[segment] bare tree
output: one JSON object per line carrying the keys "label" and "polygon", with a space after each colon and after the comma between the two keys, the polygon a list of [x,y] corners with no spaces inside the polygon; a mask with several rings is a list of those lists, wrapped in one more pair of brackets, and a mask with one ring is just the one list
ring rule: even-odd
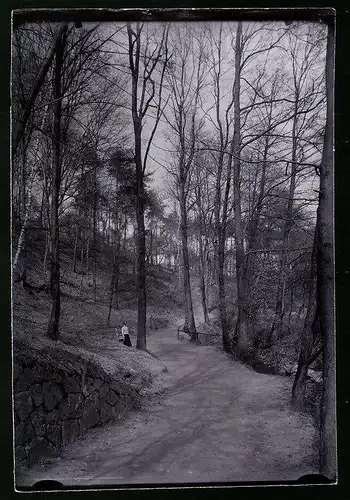
{"label": "bare tree", "polygon": [[181,243],[183,274],[183,286],[185,298],[185,328],[190,332],[192,342],[197,339],[196,327],[193,306],[191,285],[188,234],[188,198],[192,185],[191,181],[193,172],[195,152],[198,146],[197,142],[203,125],[203,116],[201,120],[198,115],[201,91],[204,84],[204,55],[201,43],[195,43],[194,36],[186,26],[180,26],[177,31],[173,41],[176,45],[177,49],[168,72],[167,77],[170,94],[169,110],[171,111],[172,116],[167,115],[166,119],[170,126],[174,137],[173,145],[175,149],[173,168],[168,169],[175,181],[177,195],[179,203],[180,219],[179,224]]}
{"label": "bare tree", "polygon": [[237,337],[237,354],[242,359],[249,358],[252,345],[251,338],[248,329],[247,301],[246,290],[246,286],[244,276],[244,256],[243,233],[241,210],[241,163],[240,159],[241,135],[240,92],[241,70],[242,63],[241,59],[242,55],[242,22],[238,22],[236,35],[235,50],[235,74],[234,97],[234,125],[233,148],[234,177],[233,181],[234,195],[234,217],[235,231],[236,253],[237,304],[237,321],[236,325]]}
{"label": "bare tree", "polygon": [[[137,265],[138,287],[138,316],[137,339],[137,348],[146,350],[146,273],[145,260],[146,252],[145,239],[144,201],[145,197],[144,188],[145,171],[150,148],[162,114],[164,105],[162,101],[164,76],[169,59],[167,43],[168,39],[169,26],[163,26],[161,39],[151,42],[148,31],[143,24],[137,22],[134,29],[130,22],[127,26],[129,61],[129,68],[131,73],[132,85],[131,96],[132,116],[134,131],[134,139],[136,174],[136,209],[137,231]],[[146,114],[151,106],[156,106],[156,113],[151,131],[144,152],[142,146],[142,133]],[[156,70],[161,67],[159,83],[155,81]],[[144,44],[142,37],[145,33]],[[145,97],[149,92],[149,98]]]}
{"label": "bare tree", "polygon": [[[215,112],[215,119],[211,119],[216,131],[218,138],[218,147],[217,154],[215,158],[216,170],[214,212],[214,216],[216,231],[216,236],[214,240],[216,269],[219,295],[219,305],[223,344],[224,350],[230,350],[229,329],[227,315],[224,265],[225,261],[225,248],[227,228],[228,208],[231,184],[232,170],[232,150],[233,146],[232,135],[232,110],[235,97],[237,98],[237,84],[238,80],[235,78],[229,91],[230,97],[225,107],[222,102],[223,98],[222,83],[222,79],[224,72],[222,67],[225,60],[224,45],[225,40],[223,27],[223,23],[220,24],[218,36],[211,36],[211,51],[212,63],[211,72],[213,80],[213,92]],[[230,153],[227,155],[227,149],[230,141]],[[225,173],[225,159],[227,163]]]}
{"label": "bare tree", "polygon": [[298,115],[299,110],[305,108],[305,103],[309,106],[314,103],[318,96],[319,88],[315,78],[311,78],[311,74],[316,57],[315,48],[309,33],[311,43],[303,42],[304,47],[300,47],[300,43],[296,35],[290,34],[290,50],[292,66],[293,92],[292,98],[293,102],[293,117],[291,139],[291,171],[289,183],[288,197],[283,232],[283,249],[280,260],[280,277],[278,284],[275,314],[271,329],[267,338],[267,344],[271,343],[274,333],[276,333],[277,338],[281,338],[285,308],[285,302],[289,238],[293,225],[293,217],[294,199],[297,186],[297,177],[299,172],[302,167],[302,149],[300,146],[302,143],[303,126],[305,123],[307,112],[303,115]]}
{"label": "bare tree", "polygon": [[213,212],[213,208],[211,202],[211,191],[209,179],[209,171],[205,168],[207,158],[202,153],[196,155],[194,163],[195,164],[194,189],[196,218],[195,222],[198,226],[199,272],[201,299],[204,319],[205,323],[210,324],[208,301],[208,277],[207,279],[208,269],[209,237],[209,226]]}
{"label": "bare tree", "polygon": [[61,34],[56,40],[54,78],[54,89],[53,93],[54,107],[53,132],[53,140],[52,179],[51,206],[51,245],[50,249],[51,253],[49,281],[49,289],[52,302],[52,308],[47,333],[48,337],[57,340],[59,333],[60,303],[60,272],[59,249],[59,222],[58,218],[59,204],[59,199],[61,180],[61,129],[62,95],[61,85],[62,75],[62,67],[68,26],[66,25]]}
{"label": "bare tree", "polygon": [[318,237],[318,222],[317,220],[315,231],[310,270],[308,281],[308,304],[301,339],[301,343],[297,370],[292,390],[292,403],[301,408],[305,405],[306,387],[308,369],[312,359],[312,355],[313,347],[317,333],[317,324],[319,317],[317,303],[317,259]]}
{"label": "bare tree", "polygon": [[52,64],[56,51],[62,37],[68,28],[67,23],[62,23],[48,51],[35,80],[27,100],[23,108],[17,121],[12,144],[12,156],[15,156],[19,144],[24,134],[25,129],[36,99]]}

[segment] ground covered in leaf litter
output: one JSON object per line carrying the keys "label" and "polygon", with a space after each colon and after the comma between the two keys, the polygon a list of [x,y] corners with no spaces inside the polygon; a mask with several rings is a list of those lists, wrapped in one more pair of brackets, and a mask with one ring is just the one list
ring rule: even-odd
{"label": "ground covered in leaf litter", "polygon": [[[251,369],[234,361],[215,346],[196,346],[191,343],[179,342],[176,337],[176,324],[165,329],[154,332],[148,337],[148,349],[167,367],[168,372],[160,371],[151,389],[145,390],[145,400],[141,411],[132,413],[123,423],[92,430],[83,440],[71,444],[60,457],[47,462],[45,466],[36,466],[16,481],[18,486],[30,485],[41,479],[54,479],[62,482],[65,486],[126,484],[243,481],[275,481],[294,480],[303,475],[317,472],[317,433],[311,416],[290,410],[289,404],[292,380],[286,377],[257,373]],[[113,357],[113,342],[99,346],[100,352]]]}

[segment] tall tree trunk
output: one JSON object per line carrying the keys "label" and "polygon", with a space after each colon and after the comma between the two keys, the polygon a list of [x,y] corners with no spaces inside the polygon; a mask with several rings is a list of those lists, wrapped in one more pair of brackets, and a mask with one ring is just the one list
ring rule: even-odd
{"label": "tall tree trunk", "polygon": [[121,232],[118,230],[116,246],[116,250],[115,269],[115,278],[114,285],[115,303],[117,311],[119,308],[119,294],[118,296],[119,290],[118,291],[119,285],[119,281],[120,265],[120,261],[121,239]]}
{"label": "tall tree trunk", "polygon": [[275,333],[277,338],[281,338],[283,327],[283,323],[285,311],[285,294],[288,269],[287,270],[289,238],[292,227],[293,219],[292,221],[293,213],[294,197],[296,186],[297,164],[295,163],[297,159],[297,132],[299,97],[299,92],[297,88],[296,90],[293,122],[292,135],[291,176],[289,188],[288,200],[282,239],[283,250],[281,254],[277,292],[276,305],[274,319],[266,341],[266,346],[271,345]]}
{"label": "tall tree trunk", "polygon": [[[185,299],[185,329],[188,329],[190,333],[192,341],[196,341],[197,337],[195,320],[193,310],[190,276],[190,267],[188,249],[187,219],[187,211],[185,193],[185,181],[183,172],[180,172],[179,195],[180,193],[180,224],[181,242],[182,252],[183,274],[183,280]],[[183,165],[180,159],[180,169],[183,169]]]}
{"label": "tall tree trunk", "polygon": [[[153,248],[153,231],[152,227],[153,225],[151,221],[149,231],[149,243],[148,247],[147,260],[148,264],[152,264],[153,266],[153,254],[152,256]],[[155,262],[157,265],[157,260]]]}
{"label": "tall tree trunk", "polygon": [[336,478],[336,400],[335,342],[334,319],[334,261],[333,232],[333,185],[334,181],[333,158],[333,128],[334,106],[333,102],[334,82],[334,25],[329,23],[328,30],[326,61],[326,88],[327,110],[323,152],[320,171],[319,218],[318,272],[318,296],[320,316],[320,328],[323,345],[323,389],[321,411],[320,442],[320,471],[332,480]]}
{"label": "tall tree trunk", "polygon": [[98,208],[97,203],[97,179],[96,164],[95,162],[94,175],[94,186],[93,209],[93,285],[94,303],[97,299],[97,276],[96,278],[97,272],[97,212]]}
{"label": "tall tree trunk", "polygon": [[25,213],[26,199],[26,180],[27,174],[26,176],[27,167],[26,169],[27,163],[27,148],[21,148],[23,149],[21,161],[21,167],[20,178],[18,182],[18,223],[21,224]]}
{"label": "tall tree trunk", "polygon": [[123,245],[123,252],[125,255],[126,251],[127,235],[127,225],[128,225],[127,221],[127,217],[125,214],[124,224],[124,228]]}
{"label": "tall tree trunk", "polygon": [[234,220],[235,232],[236,254],[236,270],[237,292],[237,320],[236,324],[237,342],[236,354],[241,359],[247,359],[251,356],[252,348],[252,341],[248,326],[247,307],[246,286],[244,276],[244,256],[243,233],[241,210],[241,167],[240,158],[241,136],[240,130],[241,126],[240,113],[240,81],[241,77],[240,72],[242,51],[241,47],[242,39],[242,22],[238,22],[235,46],[235,71],[234,94],[234,125],[233,148],[233,159],[234,173],[233,178],[234,200]]}
{"label": "tall tree trunk", "polygon": [[294,305],[294,291],[293,287],[291,287],[290,294],[290,306],[288,320],[288,334],[291,334],[291,327]]}
{"label": "tall tree trunk", "polygon": [[205,269],[205,261],[203,245],[202,227],[202,223],[200,223],[199,248],[199,266],[200,282],[201,298],[203,311],[204,321],[206,324],[210,324],[210,321],[208,311],[206,292]]}
{"label": "tall tree trunk", "polygon": [[84,270],[84,248],[85,234],[85,230],[82,230],[81,246],[80,261],[80,271],[81,277],[80,288],[80,292],[81,298],[83,295],[83,290]]}
{"label": "tall tree trunk", "polygon": [[231,348],[229,334],[229,323],[227,315],[226,300],[225,276],[224,272],[225,258],[226,230],[227,222],[227,215],[232,173],[232,155],[235,145],[235,140],[231,141],[230,154],[228,158],[226,179],[222,210],[222,218],[219,235],[218,248],[219,278],[219,302],[220,306],[221,322],[223,343],[223,347],[225,351],[229,352]]}
{"label": "tall tree trunk", "polygon": [[76,266],[77,256],[77,252],[78,234],[79,230],[77,225],[76,232],[74,245],[73,254],[73,271],[76,272]]}
{"label": "tall tree trunk", "polygon": [[41,225],[44,226],[44,213],[46,194],[46,189],[45,182],[43,182],[42,189],[41,198],[40,209],[40,213],[39,217]]}
{"label": "tall tree trunk", "polygon": [[23,237],[23,260],[22,267],[20,275],[20,282],[22,283],[22,287],[27,281],[27,270],[28,258],[27,245],[28,233],[26,227],[24,228]]}
{"label": "tall tree trunk", "polygon": [[50,235],[48,230],[46,230],[45,235],[45,248],[43,262],[43,270],[46,274],[47,270],[47,258],[49,253],[50,241]]}
{"label": "tall tree trunk", "polygon": [[[181,218],[179,215],[177,234],[177,259],[176,257],[178,268],[178,289],[181,290],[181,275],[182,277],[181,268],[182,264],[181,249]],[[185,323],[188,322],[188,315],[186,321],[185,319]]]}
{"label": "tall tree trunk", "polygon": [[[145,197],[144,186],[144,176],[141,152],[141,122],[139,118],[134,116],[135,153],[136,175],[136,192],[137,196],[136,207],[137,235],[137,284],[138,300],[137,343],[136,348],[146,350],[146,267],[145,263],[146,249],[145,227],[144,214],[144,201]],[[135,100],[135,109],[137,104]]]}
{"label": "tall tree trunk", "polygon": [[226,304],[226,299],[225,284],[224,273],[225,251],[225,240],[224,231],[222,227],[221,229],[218,243],[217,258],[217,270],[218,278],[219,300],[219,305],[221,324],[222,335],[223,343],[223,347],[225,351],[229,351],[230,347]]}
{"label": "tall tree trunk", "polygon": [[218,285],[218,292],[219,304],[220,318],[223,342],[223,347],[227,352],[229,349],[229,335],[227,317],[226,300],[225,283],[224,274],[225,252],[226,228],[227,206],[223,206],[221,218],[220,220],[221,194],[221,183],[223,164],[223,158],[220,153],[218,172],[217,173],[214,216],[216,228],[216,238],[214,244],[215,248],[216,266],[216,274]]}
{"label": "tall tree trunk", "polygon": [[[157,264],[159,263],[159,265],[161,264],[159,259],[158,250],[158,232],[157,223],[155,229],[154,241],[154,245],[153,245],[155,249],[155,258],[154,263]],[[153,258],[152,261],[150,262],[153,262]]]}
{"label": "tall tree trunk", "polygon": [[87,279],[89,280],[88,276],[89,270],[89,257],[90,241],[89,234],[87,235],[86,252],[86,269]]}
{"label": "tall tree trunk", "polygon": [[221,198],[221,184],[223,165],[223,153],[220,151],[219,155],[215,191],[214,217],[215,221],[216,233],[214,242],[216,277],[218,284],[218,292],[220,319],[223,342],[223,346],[225,350],[229,350],[228,341],[228,330],[226,306],[224,275],[224,255],[225,235],[224,237],[225,230],[223,221],[220,220]]}
{"label": "tall tree trunk", "polygon": [[108,212],[107,217],[106,227],[107,231],[106,233],[107,235],[107,245],[110,245],[111,237],[111,216],[110,212]]}
{"label": "tall tree trunk", "polygon": [[102,234],[103,242],[107,242],[107,233],[106,229],[107,225],[105,214],[105,212],[102,207],[100,207],[99,216],[99,220],[101,221],[102,225]]}
{"label": "tall tree trunk", "polygon": [[[137,348],[146,350],[146,265],[145,261],[146,253],[145,222],[144,218],[145,202],[145,190],[144,181],[146,165],[149,150],[161,116],[161,110],[163,79],[168,59],[167,41],[169,28],[164,28],[162,40],[158,46],[158,50],[152,62],[153,66],[146,62],[148,50],[148,41],[143,49],[146,55],[141,54],[141,36],[143,25],[137,22],[134,30],[129,22],[127,25],[127,31],[129,46],[129,66],[132,78],[131,101],[131,108],[134,132],[136,177],[136,210],[137,232],[137,273],[138,307],[138,315]],[[150,99],[145,100],[147,81],[152,80],[151,76],[156,64],[161,61],[162,69],[158,90],[157,115],[143,156],[141,139],[143,124],[143,119],[155,93],[155,86],[153,82],[154,92]],[[140,70],[140,60],[143,60],[144,67],[143,76]],[[142,79],[140,95],[138,94],[140,75]],[[160,58],[165,56],[165,60]]]}
{"label": "tall tree trunk", "polygon": [[318,220],[317,220],[316,224],[310,269],[309,284],[308,306],[302,333],[300,350],[297,370],[292,390],[292,402],[297,406],[302,407],[305,402],[305,395],[308,369],[312,353],[314,341],[314,334],[317,317],[317,305],[316,301],[317,281],[317,270]]}
{"label": "tall tree trunk", "polygon": [[133,262],[132,266],[132,270],[133,274],[136,274],[137,261],[138,257],[137,250],[137,231],[135,226],[133,226],[133,233],[134,249]]}
{"label": "tall tree trunk", "polygon": [[109,311],[108,313],[107,324],[110,325],[111,312],[112,310],[115,287],[115,276],[116,268],[117,250],[117,246],[115,243],[113,254],[112,270],[111,277],[110,291],[109,304]]}
{"label": "tall tree trunk", "polygon": [[62,104],[61,81],[65,39],[68,27],[67,24],[64,24],[56,41],[56,56],[54,74],[54,102],[53,147],[52,176],[51,211],[51,248],[50,283],[49,288],[52,301],[52,308],[47,333],[48,337],[54,340],[58,340],[59,334],[60,302],[60,271],[59,248],[59,200],[61,180],[61,120]]}
{"label": "tall tree trunk", "polygon": [[[137,266],[138,300],[138,322],[137,345],[138,349],[146,350],[146,277],[145,254],[145,236],[144,213],[144,209],[143,195],[143,193],[137,201],[137,223],[138,227],[137,238]],[[139,179],[139,189],[142,194],[144,190],[143,180]]]}
{"label": "tall tree trunk", "polygon": [[[261,215],[265,194],[266,180],[267,160],[270,143],[270,139],[269,134],[266,134],[262,160],[260,181],[259,184],[259,190],[256,205],[253,209],[255,211],[253,212],[249,226],[247,255],[245,257],[245,267],[244,272],[246,284],[250,297],[254,292],[254,284],[253,284],[257,269],[257,253],[254,251],[257,249],[258,241],[258,233],[260,225]],[[255,342],[256,334],[256,325],[255,314],[253,314],[250,319],[250,323]],[[271,102],[267,125],[268,129],[271,125],[273,105]]]}
{"label": "tall tree trunk", "polygon": [[[120,232],[119,215],[118,191],[119,189],[118,178],[116,177],[115,181],[115,185],[116,203],[114,215],[115,233],[115,237],[113,255],[112,271],[111,275],[110,294],[109,306],[108,321],[108,325],[110,324],[110,320],[114,299],[115,294],[118,293],[119,275],[118,277],[119,271],[120,249],[120,244],[121,236]],[[118,298],[116,304],[118,309]]]}
{"label": "tall tree trunk", "polygon": [[[148,258],[148,262],[153,265],[153,253],[152,255],[153,249],[153,231],[150,227],[150,238],[149,247]],[[157,264],[157,260],[155,263]]]}
{"label": "tall tree trunk", "polygon": [[198,262],[198,271],[200,282],[200,286],[201,298],[203,313],[204,321],[206,324],[210,324],[207,301],[206,278],[206,267],[205,250],[205,246],[203,243],[203,238],[205,238],[205,224],[202,205],[202,192],[200,182],[198,178],[198,185],[196,195],[196,201],[198,208],[199,231],[198,240],[198,251],[199,255]]}

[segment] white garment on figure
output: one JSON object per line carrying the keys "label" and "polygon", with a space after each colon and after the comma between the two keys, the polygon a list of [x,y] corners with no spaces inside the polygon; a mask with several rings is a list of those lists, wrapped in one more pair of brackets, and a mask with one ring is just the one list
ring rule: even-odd
{"label": "white garment on figure", "polygon": [[128,335],[129,334],[128,327],[125,325],[123,325],[122,330],[122,334],[125,339],[125,335]]}

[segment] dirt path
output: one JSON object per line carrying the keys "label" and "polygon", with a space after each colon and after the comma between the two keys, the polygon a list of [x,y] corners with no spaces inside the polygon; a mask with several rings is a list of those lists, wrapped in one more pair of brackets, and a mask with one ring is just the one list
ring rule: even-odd
{"label": "dirt path", "polygon": [[168,367],[169,372],[164,374],[163,385],[168,388],[162,397],[153,397],[141,411],[132,413],[125,423],[94,430],[84,440],[71,444],[60,459],[54,460],[47,468],[35,467],[27,477],[21,478],[21,484],[31,484],[40,479],[56,479],[68,486],[79,485],[192,482],[294,480],[304,474],[317,472],[316,453],[314,447],[316,432],[310,417],[291,411],[288,404],[292,381],[284,377],[260,374],[234,361],[214,347],[202,347],[177,341],[175,326],[154,333],[148,338],[148,346]]}

